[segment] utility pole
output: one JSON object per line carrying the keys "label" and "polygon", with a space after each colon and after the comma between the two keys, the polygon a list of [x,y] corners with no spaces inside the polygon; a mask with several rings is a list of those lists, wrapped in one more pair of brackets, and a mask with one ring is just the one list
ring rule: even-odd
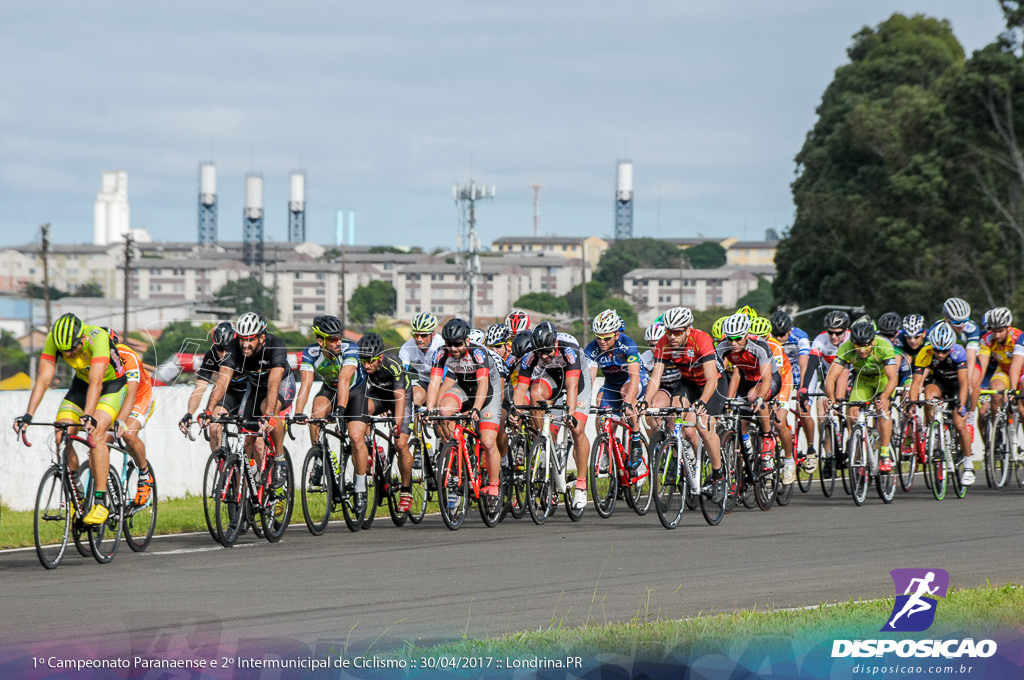
{"label": "utility pole", "polygon": [[586,347],[588,343],[587,338],[588,319],[587,306],[586,247],[585,240],[581,240],[581,247],[582,295],[582,313],[583,317],[582,330],[582,346]]}
{"label": "utility pole", "polygon": [[346,264],[346,245],[344,240],[342,240],[341,249],[341,268],[340,281],[341,303],[340,307],[341,315],[341,319],[343,326],[347,323],[346,318],[347,299],[345,282]]}
{"label": "utility pole", "polygon": [[123,323],[123,332],[122,336],[127,340],[129,328],[129,303],[131,276],[131,263],[133,255],[133,247],[134,243],[130,233],[124,235],[125,240],[124,263],[124,290]]}
{"label": "utility pole", "polygon": [[495,195],[495,186],[488,187],[477,185],[472,180],[469,185],[453,186],[453,193],[456,203],[462,206],[464,215],[463,219],[465,227],[468,229],[466,259],[466,275],[469,286],[469,295],[468,322],[471,327],[475,327],[476,305],[476,279],[480,271],[479,255],[477,250],[476,223],[476,201],[483,199],[492,199]]}
{"label": "utility pole", "polygon": [[527,186],[533,190],[533,235],[535,238],[540,236],[540,191],[544,185],[538,183],[534,183]]}
{"label": "utility pole", "polygon": [[45,307],[46,321],[46,328],[49,329],[51,325],[51,317],[50,284],[48,270],[49,242],[48,233],[49,233],[50,223],[46,223],[40,227],[42,235],[42,256],[43,280]]}

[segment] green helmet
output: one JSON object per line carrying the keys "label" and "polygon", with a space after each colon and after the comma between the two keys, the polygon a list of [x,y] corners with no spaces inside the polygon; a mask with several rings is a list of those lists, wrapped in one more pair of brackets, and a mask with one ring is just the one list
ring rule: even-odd
{"label": "green helmet", "polygon": [[711,330],[711,334],[713,338],[716,342],[722,339],[722,327],[725,321],[730,316],[726,315],[728,316],[723,316],[716,320],[712,326]]}
{"label": "green helmet", "polygon": [[432,312],[421,312],[414,316],[411,322],[411,330],[415,333],[430,333],[436,330],[438,323],[437,317]]}
{"label": "green helmet", "polygon": [[83,325],[81,320],[75,315],[71,313],[66,313],[56,320],[51,330],[51,333],[56,346],[57,350],[64,352],[70,351],[82,336]]}

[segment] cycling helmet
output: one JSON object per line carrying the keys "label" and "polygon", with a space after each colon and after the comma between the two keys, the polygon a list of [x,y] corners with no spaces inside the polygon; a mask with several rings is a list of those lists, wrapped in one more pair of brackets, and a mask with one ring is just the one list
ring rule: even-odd
{"label": "cycling helmet", "polygon": [[513,310],[506,318],[505,322],[514,334],[524,330],[529,330],[530,326],[530,322],[528,314],[524,311],[520,310]]}
{"label": "cycling helmet", "polygon": [[483,345],[486,339],[486,335],[484,331],[478,328],[471,328],[468,335],[468,341],[472,344]]}
{"label": "cycling helmet", "polygon": [[768,318],[762,317],[756,317],[751,322],[751,334],[764,338],[768,337],[772,331],[772,325]]}
{"label": "cycling helmet", "polygon": [[557,331],[553,323],[549,321],[544,321],[537,325],[532,332],[534,348],[538,350],[549,350],[556,348],[557,338]]}
{"label": "cycling helmet", "polygon": [[943,305],[943,313],[950,322],[959,324],[968,320],[970,316],[971,310],[970,306],[964,299],[953,297],[946,300]]}
{"label": "cycling helmet", "polygon": [[956,333],[952,327],[946,322],[940,322],[933,327],[928,336],[929,341],[935,351],[949,351],[954,346],[956,339]]}
{"label": "cycling helmet", "polygon": [[620,331],[622,324],[622,320],[617,312],[612,309],[606,309],[593,318],[592,328],[595,334],[602,335],[606,335]]}
{"label": "cycling helmet", "polygon": [[452,318],[443,327],[441,333],[442,339],[447,343],[457,344],[467,341],[470,332],[470,328],[466,321],[458,318]]}
{"label": "cycling helmet", "polygon": [[210,337],[214,346],[220,349],[226,349],[228,345],[235,336],[234,328],[230,322],[222,322],[211,330]]}
{"label": "cycling helmet", "polygon": [[234,325],[235,332],[241,337],[252,337],[266,332],[267,324],[263,314],[259,312],[248,312],[241,315],[236,321]]}
{"label": "cycling helmet", "polygon": [[894,336],[900,330],[901,320],[898,314],[894,312],[885,312],[878,320],[878,329],[881,334],[888,337]]}
{"label": "cycling helmet", "polygon": [[751,320],[755,319],[758,315],[756,311],[748,305],[745,306],[737,310],[736,314],[742,314]]}
{"label": "cycling helmet", "polygon": [[371,359],[380,356],[385,350],[383,339],[377,333],[371,332],[363,336],[358,343],[358,352],[361,359]]}
{"label": "cycling helmet", "polygon": [[729,338],[735,338],[747,335],[750,330],[751,320],[746,314],[739,312],[726,318],[722,325],[721,330],[723,336]]}
{"label": "cycling helmet", "polygon": [[512,340],[512,350],[514,355],[521,358],[534,349],[533,340],[533,336],[532,331],[524,330],[517,333]]}
{"label": "cycling helmet", "polygon": [[52,327],[51,332],[57,351],[67,352],[72,349],[82,336],[83,332],[83,323],[77,316],[71,313],[66,313],[55,321]]}
{"label": "cycling helmet", "polygon": [[648,327],[645,332],[645,339],[650,345],[654,345],[665,335],[666,329],[662,323],[655,322]]}
{"label": "cycling helmet", "polygon": [[431,312],[420,312],[413,317],[410,324],[412,332],[417,333],[430,333],[435,331],[437,327],[438,321],[437,317]]}
{"label": "cycling helmet", "polygon": [[839,310],[835,310],[825,315],[824,322],[826,329],[839,329],[844,330],[850,327],[850,319],[848,314],[844,311]]}
{"label": "cycling helmet", "polygon": [[856,347],[863,347],[873,345],[875,338],[875,330],[874,326],[871,322],[863,320],[859,320],[850,327],[850,339]]}
{"label": "cycling helmet", "polygon": [[724,323],[729,317],[728,316],[724,316],[717,319],[712,326],[711,331],[712,336],[715,341],[722,339],[722,327]]}
{"label": "cycling helmet", "polygon": [[343,336],[343,325],[341,321],[338,317],[331,315],[321,315],[314,317],[312,329],[316,337],[325,338],[339,336]]}
{"label": "cycling helmet", "polygon": [[690,327],[693,323],[693,315],[690,309],[685,307],[674,307],[666,311],[663,316],[662,321],[666,329],[678,330]]}
{"label": "cycling helmet", "polygon": [[986,313],[986,321],[985,325],[988,330],[995,330],[1009,327],[1012,323],[1013,319],[1012,313],[1007,307],[998,307],[990,310]]}
{"label": "cycling helmet", "polygon": [[512,337],[512,330],[504,323],[499,322],[491,325],[488,329],[486,334],[485,343],[488,347],[500,346],[510,341]]}
{"label": "cycling helmet", "polygon": [[791,316],[785,311],[780,309],[773,313],[770,318],[772,326],[772,334],[776,337],[780,337],[787,334],[793,328],[793,322]]}
{"label": "cycling helmet", "polygon": [[925,320],[923,316],[919,314],[909,314],[903,318],[902,327],[905,334],[912,337],[916,337],[924,332],[924,328]]}
{"label": "cycling helmet", "polygon": [[120,344],[120,339],[116,331],[109,327],[101,326],[100,328],[108,333],[112,345]]}

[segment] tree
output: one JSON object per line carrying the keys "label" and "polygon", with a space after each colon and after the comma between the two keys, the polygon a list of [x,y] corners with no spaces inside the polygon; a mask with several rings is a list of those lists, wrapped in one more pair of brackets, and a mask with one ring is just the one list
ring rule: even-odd
{"label": "tree", "polygon": [[29,356],[22,348],[13,334],[6,330],[0,330],[0,379],[4,379],[20,372],[29,372]]}
{"label": "tree", "polygon": [[97,282],[89,282],[79,286],[74,293],[71,294],[70,297],[77,297],[100,298],[104,297],[104,291],[102,286]]}
{"label": "tree", "polygon": [[251,311],[259,311],[268,319],[276,318],[277,312],[273,290],[263,285],[258,279],[250,277],[231,281],[227,283],[215,292],[214,296],[227,304],[234,306],[237,315]]}
{"label": "tree", "polygon": [[714,269],[725,265],[727,260],[725,248],[713,241],[706,241],[702,243],[688,248],[682,251],[682,255],[692,268],[697,269]]}
{"label": "tree", "polygon": [[623,291],[623,275],[636,268],[679,268],[680,256],[679,250],[675,245],[668,242],[651,238],[637,238],[615,241],[603,254],[593,275],[593,280],[604,283],[610,290]]}
{"label": "tree", "polygon": [[176,321],[168,324],[162,331],[159,337],[154,340],[150,340],[149,336],[143,336],[150,345],[143,355],[144,364],[159,365],[165,363],[175,354],[180,353],[203,354],[210,346],[209,334],[213,324],[195,325],[188,321]]}
{"label": "tree", "polygon": [[543,314],[563,314],[569,312],[569,303],[565,296],[560,297],[544,292],[526,294],[515,301],[514,307],[527,309],[539,312]]}
{"label": "tree", "polygon": [[370,323],[377,314],[388,315],[393,314],[396,308],[397,300],[397,293],[390,283],[382,281],[372,281],[366,286],[360,286],[354,291],[348,304],[348,314],[352,321],[359,323]]}
{"label": "tree", "polygon": [[[22,294],[26,297],[34,299],[45,299],[45,289],[43,285],[34,283],[26,282],[22,288]],[[49,285],[49,294],[50,300],[55,300],[66,296],[68,294]]]}

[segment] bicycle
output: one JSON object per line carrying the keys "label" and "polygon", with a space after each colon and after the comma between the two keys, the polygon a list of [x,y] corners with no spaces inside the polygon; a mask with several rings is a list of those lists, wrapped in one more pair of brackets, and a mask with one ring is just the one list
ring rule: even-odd
{"label": "bicycle", "polygon": [[[844,442],[843,431],[846,425],[845,417],[840,409],[832,409],[824,414],[819,423],[819,449],[818,472],[820,486],[825,497],[831,497],[834,492],[836,478],[840,477],[843,482],[844,491],[849,495],[850,491],[847,474],[848,462],[847,451]],[[835,404],[842,404],[846,400],[836,399]],[[823,392],[812,396],[826,396]]]}
{"label": "bicycle", "polygon": [[881,417],[877,412],[873,401],[845,401],[846,407],[860,407],[856,418],[850,426],[850,432],[848,449],[849,453],[849,473],[851,489],[854,502],[859,506],[865,503],[868,485],[874,480],[879,497],[887,504],[892,502],[895,492],[895,480],[892,472],[880,472],[877,444],[878,434],[874,427],[869,428],[868,421]]}
{"label": "bicycle", "polygon": [[[573,503],[576,475],[570,477],[567,468],[570,452],[574,446],[571,430],[565,408],[546,404],[516,407],[521,411],[542,411],[542,424],[534,438],[525,463],[525,505],[535,524],[541,525],[551,514],[558,501],[558,495],[561,494],[569,517],[572,521],[579,521],[584,508],[576,509]],[[559,412],[561,417],[552,417],[552,412]]]}
{"label": "bicycle", "polygon": [[[604,519],[610,517],[614,511],[617,499],[621,493],[627,504],[640,516],[646,515],[652,503],[652,491],[646,439],[642,437],[642,454],[637,468],[629,466],[631,439],[631,430],[620,409],[591,407],[590,413],[598,415],[597,430],[598,434],[592,446],[589,464],[589,488],[597,514]],[[615,428],[621,428],[621,435],[616,435]]]}
{"label": "bicycle", "polygon": [[505,494],[504,505],[505,513],[516,519],[521,519],[526,512],[526,461],[529,453],[532,449],[535,432],[528,425],[525,418],[520,418],[518,425],[512,425],[506,420],[506,431],[508,439],[507,471],[508,483],[503,486]]}
{"label": "bicycle", "polygon": [[[398,506],[400,498],[401,476],[398,464],[398,453],[395,444],[394,419],[390,416],[369,416],[366,438],[368,451],[370,455],[367,473],[368,478],[373,477],[374,500],[370,501],[368,487],[368,512],[363,524],[363,529],[369,529],[373,523],[376,509],[386,501],[391,519],[397,527],[403,526],[409,513],[399,513]],[[386,431],[376,426],[381,422],[387,425]],[[374,509],[374,513],[368,513],[371,505]]]}
{"label": "bicycle", "polygon": [[[924,467],[928,461],[920,415],[917,412],[916,405],[905,400],[902,406],[903,412],[900,421],[900,427],[899,446],[894,448],[893,464],[899,478],[901,487],[904,492],[909,492],[913,485],[918,466]],[[930,479],[926,474],[925,478],[926,486],[930,487]]]}
{"label": "bicycle", "polygon": [[[54,446],[52,463],[43,475],[38,488],[34,509],[33,530],[36,553],[42,565],[49,570],[57,568],[63,559],[74,524],[75,544],[83,556],[91,554],[98,563],[109,563],[117,552],[123,531],[123,500],[119,477],[113,471],[109,470],[107,491],[109,516],[105,522],[95,525],[85,525],[82,521],[90,508],[88,488],[84,494],[77,488],[68,460],[74,441],[93,449],[91,441],[76,434],[69,434],[68,429],[80,427],[75,423],[28,423],[28,425],[50,427],[62,432],[61,445]],[[88,552],[84,552],[81,540],[82,532],[88,535]],[[32,446],[23,429],[20,434],[21,442],[28,447]]]}
{"label": "bicycle", "polygon": [[683,437],[684,413],[696,413],[691,407],[665,407],[658,409],[647,409],[646,414],[656,418],[674,417],[673,427],[655,448],[652,484],[655,508],[661,523],[667,529],[674,529],[688,506],[686,499],[698,497],[702,513],[707,523],[713,526],[719,524],[724,516],[726,501],[724,495],[720,503],[713,503],[708,492],[704,491],[705,483],[712,480],[712,470],[710,460],[704,453],[703,443],[698,437],[698,446],[695,451],[689,440]]}
{"label": "bicycle", "polygon": [[[252,421],[243,421],[240,426],[239,436],[259,436],[264,443],[263,456],[258,464],[243,451],[229,453],[217,480],[214,496],[217,533],[219,542],[225,547],[231,547],[237,540],[246,521],[255,526],[255,516],[259,514],[259,524],[264,538],[273,543],[280,540],[289,523],[293,506],[293,479],[290,455],[285,446],[282,452],[284,464],[279,466],[276,461],[277,452],[270,433],[258,430],[260,420],[274,420],[273,416],[260,416]],[[286,479],[274,480],[282,469]],[[213,422],[224,419],[216,417]]]}
{"label": "bicycle", "polygon": [[1008,481],[1010,472],[1016,462],[1017,455],[1016,430],[1017,423],[1016,414],[1018,400],[1014,390],[1003,390],[999,391],[984,389],[979,392],[983,395],[1004,395],[1003,403],[1000,409],[993,409],[990,401],[989,414],[985,421],[983,440],[985,444],[985,469],[988,486],[997,490],[1002,489]]}
{"label": "bicycle", "polygon": [[792,423],[787,422],[785,426],[790,427],[792,434],[794,462],[796,467],[797,486],[802,493],[808,493],[812,485],[816,465],[809,470],[805,468],[809,443],[803,429],[799,413],[799,404],[797,399],[793,398],[790,402],[790,406],[787,410],[787,419],[792,419]]}
{"label": "bicycle", "polygon": [[[436,457],[433,449],[433,445],[426,435],[427,431],[417,414],[423,411],[422,407],[416,407],[417,415],[413,418],[411,434],[409,440],[409,446],[414,462],[412,470],[412,487],[413,503],[408,515],[410,521],[415,524],[421,523],[426,513],[429,502],[436,491]],[[419,465],[415,464],[418,459]]]}
{"label": "bicycle", "polygon": [[948,412],[955,398],[918,400],[912,403],[932,407],[932,419],[928,426],[926,437],[928,456],[925,472],[926,477],[930,482],[932,492],[935,499],[940,501],[944,499],[950,477],[951,478],[955,494],[959,499],[966,495],[966,487],[962,483],[962,475],[964,467],[964,458],[959,439],[959,435],[951,430],[948,416]]}
{"label": "bicycle", "polygon": [[[502,513],[501,502],[493,513],[488,510],[482,492],[489,484],[488,470],[481,466],[479,435],[467,424],[473,422],[469,415],[453,415],[449,416],[429,416],[428,420],[435,422],[451,421],[455,426],[453,436],[442,446],[436,472],[436,482],[439,498],[440,513],[445,524],[451,530],[458,530],[464,522],[467,509],[473,500],[477,500],[482,520],[486,526],[493,527],[499,522]],[[472,440],[472,445],[467,445],[467,439]]]}
{"label": "bicycle", "polygon": [[[726,398],[723,413],[719,420],[719,433],[724,464],[727,472],[727,487],[726,512],[731,511],[738,502],[749,508],[756,506],[763,511],[769,511],[774,504],[778,478],[777,466],[772,470],[765,470],[759,451],[761,447],[761,435],[752,415],[747,415],[742,412],[749,410],[750,404],[746,398]],[[741,424],[744,419],[755,426],[749,437],[749,451],[743,440]],[[750,495],[754,495],[754,504],[750,500]]]}

